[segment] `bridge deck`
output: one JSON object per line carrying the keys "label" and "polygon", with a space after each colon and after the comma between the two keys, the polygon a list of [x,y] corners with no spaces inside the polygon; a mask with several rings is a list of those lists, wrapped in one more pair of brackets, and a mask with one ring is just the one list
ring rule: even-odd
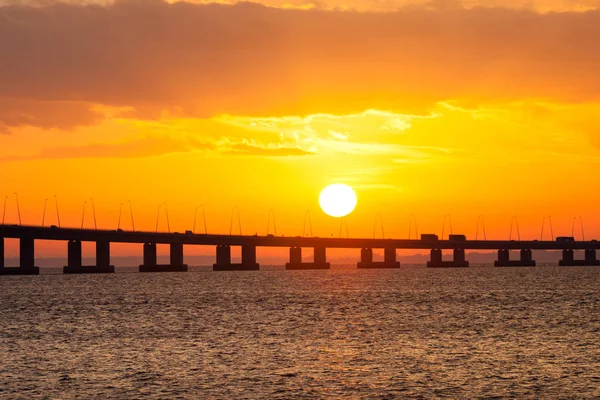
{"label": "bridge deck", "polygon": [[557,241],[473,240],[459,241],[451,240],[378,239],[360,238],[332,238],[289,236],[256,236],[205,234],[190,234],[111,230],[101,230],[11,225],[0,225],[0,237],[7,238],[33,238],[39,240],[55,240],[106,241],[114,243],[151,243],[166,244],[177,243],[191,245],[228,245],[235,246],[248,245],[260,247],[314,247],[337,248],[385,248],[408,249],[443,249],[490,250],[509,249],[556,250],[571,249],[575,250],[600,249],[600,242],[595,240],[589,241],[555,242]]}

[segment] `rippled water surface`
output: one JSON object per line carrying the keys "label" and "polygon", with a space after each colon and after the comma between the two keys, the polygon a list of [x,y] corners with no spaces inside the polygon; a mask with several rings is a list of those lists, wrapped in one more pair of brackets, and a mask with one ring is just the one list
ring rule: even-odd
{"label": "rippled water surface", "polygon": [[415,267],[398,270],[362,270],[339,268],[328,271],[289,271],[272,269],[255,272],[216,272],[198,269],[185,273],[142,274],[122,272],[110,275],[0,277],[0,399],[59,398],[163,399],[170,398],[379,398],[436,397],[459,398],[488,397],[600,398],[600,268],[475,268],[456,270],[430,270]]}

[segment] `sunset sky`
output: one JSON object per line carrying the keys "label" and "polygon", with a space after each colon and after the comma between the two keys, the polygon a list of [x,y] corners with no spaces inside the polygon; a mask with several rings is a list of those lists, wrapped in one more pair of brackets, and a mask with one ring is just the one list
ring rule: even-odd
{"label": "sunset sky", "polygon": [[[154,230],[158,205],[167,202],[172,232],[192,228],[195,207],[205,205],[209,233],[229,233],[232,208],[239,207],[243,234],[266,234],[268,210],[275,210],[278,234],[301,235],[306,210],[310,208],[315,236],[338,236],[339,220],[326,216],[318,207],[320,189],[331,183],[346,183],[356,190],[359,206],[347,219],[351,237],[372,237],[375,214],[382,212],[386,237],[407,237],[410,215],[416,214],[420,233],[441,233],[444,215],[451,214],[454,231],[474,238],[478,215],[484,215],[488,238],[508,238],[511,216],[518,215],[522,238],[539,239],[543,216],[552,215],[555,235],[570,235],[573,217],[583,216],[586,239],[600,238],[600,50],[600,1],[534,0],[445,1],[397,0],[266,0],[260,3],[131,1],[55,1],[0,0],[0,205],[8,195],[6,223],[18,222],[14,192],[18,192],[23,223],[41,224],[44,199],[49,198],[45,224],[57,224],[53,194],[58,196],[62,226],[80,226],[84,200],[89,202],[84,226],[93,227],[89,199],[94,198],[99,228],[116,229],[120,203],[124,203],[121,228],[131,229],[128,201],[133,205],[136,229]],[[50,244],[38,254],[52,254]],[[159,229],[167,230],[163,213]]]}

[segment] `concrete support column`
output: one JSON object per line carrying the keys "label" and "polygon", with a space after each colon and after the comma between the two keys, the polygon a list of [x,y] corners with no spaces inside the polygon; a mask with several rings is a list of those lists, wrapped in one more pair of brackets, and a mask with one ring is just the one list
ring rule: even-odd
{"label": "concrete support column", "polygon": [[522,262],[527,263],[531,263],[533,259],[532,256],[532,250],[528,249],[522,249],[520,253],[520,258]]}
{"label": "concrete support column", "polygon": [[432,249],[430,253],[430,257],[432,265],[433,264],[441,264],[442,262],[442,251],[439,249]]}
{"label": "concrete support column", "polygon": [[5,261],[4,242],[4,238],[2,237],[0,237],[0,269],[4,268],[5,266]]}
{"label": "concrete support column", "polygon": [[73,268],[82,268],[82,245],[81,241],[77,240],[70,240],[68,243],[68,261],[67,266]]}
{"label": "concrete support column", "polygon": [[315,247],[314,250],[314,262],[317,264],[323,264],[327,262],[326,259],[326,248],[324,247]]}
{"label": "concrete support column", "polygon": [[290,249],[290,257],[289,259],[291,264],[298,264],[302,263],[302,248],[298,247],[293,247],[291,248]]}
{"label": "concrete support column", "polygon": [[509,250],[505,249],[502,249],[498,250],[498,261],[502,263],[505,263],[509,261]]}
{"label": "concrete support column", "polygon": [[231,250],[230,246],[226,245],[218,245],[216,251],[216,264],[219,265],[227,265],[231,264]]}
{"label": "concrete support column", "polygon": [[373,250],[370,248],[364,248],[362,249],[361,250],[361,263],[366,264],[364,265],[372,264],[373,260]]}
{"label": "concrete support column", "polygon": [[242,261],[241,261],[243,265],[251,265],[256,264],[256,247],[251,245],[243,245],[242,248]]}
{"label": "concrete support column", "polygon": [[183,245],[182,243],[171,243],[170,246],[170,264],[171,266],[182,265],[184,264]]}
{"label": "concrete support column", "polygon": [[110,267],[110,241],[96,241],[96,267]]}
{"label": "concrete support column", "polygon": [[35,267],[34,244],[34,238],[20,238],[20,268],[25,269],[32,269]]}
{"label": "concrete support column", "polygon": [[386,248],[384,251],[384,262],[387,264],[392,264],[396,263],[397,257],[395,248]]}
{"label": "concrete support column", "polygon": [[597,262],[596,254],[596,250],[594,249],[586,249],[585,252],[585,261],[590,265],[595,265]]}
{"label": "concrete support column", "polygon": [[564,249],[562,253],[562,261],[567,262],[572,262],[574,259],[574,251],[570,249]]}
{"label": "concrete support column", "polygon": [[145,243],[143,246],[143,265],[148,266],[153,266],[157,265],[157,247],[155,243]]}
{"label": "concrete support column", "polygon": [[453,261],[456,263],[464,263],[465,261],[465,250],[463,249],[454,249],[453,254]]}

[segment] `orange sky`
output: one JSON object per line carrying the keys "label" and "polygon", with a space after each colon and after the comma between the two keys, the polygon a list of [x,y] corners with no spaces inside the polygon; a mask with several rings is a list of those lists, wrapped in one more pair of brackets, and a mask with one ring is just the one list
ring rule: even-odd
{"label": "orange sky", "polygon": [[[387,236],[407,237],[410,214],[416,213],[420,231],[441,234],[443,216],[451,213],[454,230],[474,237],[477,217],[484,214],[488,237],[507,238],[511,216],[519,215],[522,238],[539,238],[543,215],[552,215],[555,234],[570,235],[573,216],[583,216],[587,238],[600,237],[598,202],[600,186],[596,173],[600,162],[600,52],[600,10],[598,1],[492,1],[482,8],[474,1],[264,1],[268,5],[167,3],[156,0],[62,4],[0,0],[0,201],[8,194],[7,223],[18,221],[13,191],[19,193],[23,223],[40,224],[45,197],[50,199],[46,223],[56,223],[52,195],[59,197],[62,225],[80,226],[83,202],[93,196],[100,228],[116,228],[120,203],[133,202],[137,229],[154,230],[158,205],[167,202],[172,231],[191,229],[195,207],[204,204],[210,232],[229,233],[231,209],[239,206],[244,234],[265,233],[269,208],[276,210],[278,234],[301,235],[305,210],[311,209],[316,236],[338,235],[339,221],[325,215],[318,209],[318,194],[327,183],[344,182],[355,188],[360,204],[348,219],[351,236],[371,237],[375,213],[382,212]],[[123,228],[130,228],[128,214],[123,213]],[[89,207],[85,226],[93,226]],[[163,215],[160,229],[167,229]],[[53,250],[47,245],[40,254]]]}

